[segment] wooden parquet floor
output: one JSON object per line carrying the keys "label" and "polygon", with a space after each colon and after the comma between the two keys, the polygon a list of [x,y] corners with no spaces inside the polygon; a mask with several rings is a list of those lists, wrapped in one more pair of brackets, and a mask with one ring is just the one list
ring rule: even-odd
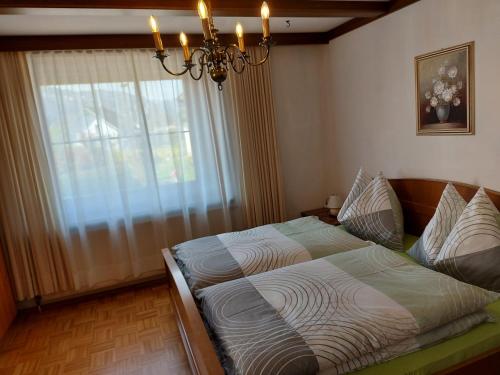
{"label": "wooden parquet floor", "polygon": [[65,306],[46,307],[43,312],[31,311],[20,314],[0,343],[0,375],[54,375],[58,374],[87,375],[109,374],[144,375],[184,375],[191,374],[175,319],[174,310],[166,285],[159,285],[140,288]]}

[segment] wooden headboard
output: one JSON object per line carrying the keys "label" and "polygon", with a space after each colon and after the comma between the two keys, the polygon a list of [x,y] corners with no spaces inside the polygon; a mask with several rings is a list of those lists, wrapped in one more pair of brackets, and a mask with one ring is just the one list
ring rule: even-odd
{"label": "wooden headboard", "polygon": [[[443,191],[448,181],[425,179],[391,179],[389,180],[399,199],[403,210],[405,225],[405,232],[411,234],[419,236],[424,231],[425,227],[432,217],[434,213]],[[480,187],[477,186],[451,181],[457,190],[468,203],[472,198]],[[500,192],[485,189],[495,205],[500,209]]]}

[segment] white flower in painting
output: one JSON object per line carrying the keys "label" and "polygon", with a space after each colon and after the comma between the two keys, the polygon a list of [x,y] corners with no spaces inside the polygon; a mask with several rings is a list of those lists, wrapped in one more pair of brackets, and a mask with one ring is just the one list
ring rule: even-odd
{"label": "white flower in painting", "polygon": [[440,80],[439,80],[434,84],[433,89],[435,94],[438,95],[442,93],[445,87],[444,83]]}
{"label": "white flower in painting", "polygon": [[459,97],[455,97],[453,100],[453,104],[456,108],[457,107],[461,104],[461,101]]}
{"label": "white flower in painting", "polygon": [[443,91],[442,96],[443,100],[448,103],[452,101],[453,97],[453,94],[451,89],[447,89]]}
{"label": "white flower in painting", "polygon": [[451,88],[453,94],[455,94],[457,91],[457,86],[456,85],[452,85]]}
{"label": "white flower in painting", "polygon": [[458,72],[458,70],[456,66],[453,66],[448,69],[448,76],[453,79],[454,78],[457,76]]}
{"label": "white flower in painting", "polygon": [[457,83],[457,87],[460,91],[463,87],[463,83],[462,81],[458,81]]}
{"label": "white flower in painting", "polygon": [[436,107],[438,103],[438,99],[436,97],[432,97],[430,101],[430,105],[433,107]]}
{"label": "white flower in painting", "polygon": [[437,79],[435,78],[432,79],[432,84],[434,85],[437,81]]}
{"label": "white flower in painting", "polygon": [[425,97],[428,101],[432,96],[432,95],[430,91],[426,91],[425,93]]}
{"label": "white flower in painting", "polygon": [[431,106],[429,105],[427,105],[425,111],[428,113],[432,112],[431,111]]}
{"label": "white flower in painting", "polygon": [[441,76],[444,76],[446,73],[446,66],[442,65],[438,70],[438,74]]}

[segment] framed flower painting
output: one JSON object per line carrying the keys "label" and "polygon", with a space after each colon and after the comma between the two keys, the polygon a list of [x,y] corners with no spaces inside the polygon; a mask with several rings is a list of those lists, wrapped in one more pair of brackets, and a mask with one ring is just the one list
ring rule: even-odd
{"label": "framed flower painting", "polygon": [[463,134],[470,135],[474,133],[474,42],[464,44],[415,57],[417,116],[417,135],[454,134]]}

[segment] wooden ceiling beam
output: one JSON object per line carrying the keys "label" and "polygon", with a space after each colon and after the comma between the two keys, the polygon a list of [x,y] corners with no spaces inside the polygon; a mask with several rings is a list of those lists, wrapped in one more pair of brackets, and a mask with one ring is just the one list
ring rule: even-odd
{"label": "wooden ceiling beam", "polygon": [[[74,9],[141,10],[162,10],[171,11],[178,14],[196,14],[196,0],[64,0],[0,0],[0,10],[4,13],[19,13],[31,9]],[[389,9],[389,3],[385,1],[376,1],[296,0],[270,0],[269,4],[271,11],[271,16],[278,17],[375,17],[386,13]],[[240,17],[260,17],[260,0],[211,0],[212,9],[215,16]]]}
{"label": "wooden ceiling beam", "polygon": [[[381,15],[388,11],[388,3],[383,1],[337,1],[333,0],[325,1],[321,0],[317,1],[313,0],[270,0],[269,4],[271,12],[271,16],[278,17],[369,17]],[[211,0],[214,15],[229,16],[237,14],[244,9],[248,9],[250,14],[260,16],[260,0],[239,1],[223,0]],[[242,3],[248,3],[246,7],[241,7]]]}
{"label": "wooden ceiling beam", "polygon": [[361,27],[377,19],[377,17],[372,17],[368,18],[354,18],[332,29],[327,32],[328,40],[334,39],[351,31]]}
{"label": "wooden ceiling beam", "polygon": [[[27,51],[50,50],[98,49],[154,48],[152,37],[148,34],[135,34],[133,35],[58,35],[36,36],[0,36],[0,51]],[[273,34],[273,39],[278,45],[328,44],[327,33],[293,33],[280,34]],[[179,38],[178,34],[162,34],[163,44],[166,48],[179,47]],[[263,36],[262,34],[245,34],[245,44],[257,46]],[[191,46],[196,46],[201,44],[203,38],[201,34],[189,34],[189,41]],[[220,34],[219,37],[222,42],[226,44],[237,42],[234,34]]]}
{"label": "wooden ceiling beam", "polygon": [[387,15],[419,1],[420,0],[392,0],[388,2],[388,6],[387,11],[383,14],[373,17],[355,18],[336,27],[332,29],[326,33],[329,40],[331,40],[363,26]]}
{"label": "wooden ceiling beam", "polygon": [[[151,35],[134,34],[136,35],[58,35],[36,36],[0,36],[0,51],[55,50],[76,49],[143,48],[152,48]],[[114,7],[114,9],[147,9],[144,7],[150,6],[156,9],[167,9],[185,10],[194,6],[197,0],[146,0],[139,2],[135,0],[26,0],[0,0],[0,11],[11,5],[43,8],[47,6],[52,8],[63,7],[67,8],[72,6],[81,9],[97,8],[101,5],[107,9]],[[324,44],[346,33],[363,26],[377,19],[414,3],[420,0],[392,0],[384,3],[385,12],[376,16],[359,16],[327,32],[311,33],[287,33],[279,34],[273,33],[273,38],[278,45]],[[313,8],[313,13],[326,6],[331,10],[344,11],[359,3],[366,13],[366,3],[377,4],[375,8],[380,6],[382,2],[374,2],[298,0],[271,0],[270,5],[275,6],[279,9],[299,10],[300,3],[314,4],[323,3],[317,8]],[[231,3],[232,12],[241,12],[250,9],[250,3],[261,0],[237,0],[233,2],[226,0],[211,0],[213,7],[223,5],[227,12]],[[178,46],[178,34],[163,35],[165,46]],[[258,45],[262,34],[246,34],[245,38],[247,45]],[[202,44],[202,35],[189,35],[191,45]],[[224,43],[233,43],[235,38],[233,34],[223,34],[219,36]],[[277,12],[272,9],[272,16]],[[243,8],[246,3],[247,8]]]}
{"label": "wooden ceiling beam", "polygon": [[403,8],[412,4],[420,0],[391,0],[389,5],[389,9],[388,14],[389,14]]}

